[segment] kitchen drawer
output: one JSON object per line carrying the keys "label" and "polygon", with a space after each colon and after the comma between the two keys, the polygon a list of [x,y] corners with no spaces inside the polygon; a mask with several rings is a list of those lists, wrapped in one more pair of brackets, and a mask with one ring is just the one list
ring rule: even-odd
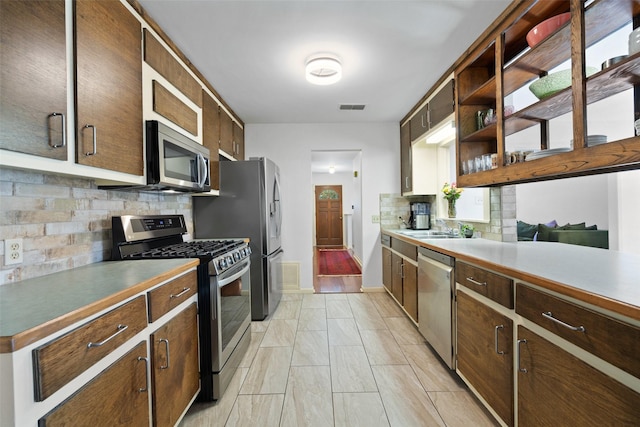
{"label": "kitchen drawer", "polygon": [[610,363],[630,373],[636,377],[640,377],[640,364],[637,359],[640,352],[640,328],[631,325],[558,298],[525,285],[518,283],[516,293],[516,312],[526,318],[559,336]]}
{"label": "kitchen drawer", "polygon": [[385,234],[381,234],[381,244],[384,246],[391,247],[391,238],[390,236]]}
{"label": "kitchen drawer", "polygon": [[196,271],[194,270],[179,277],[149,292],[148,291],[149,309],[149,322],[154,322],[180,304],[196,294],[197,290],[197,280]]}
{"label": "kitchen drawer", "polygon": [[513,280],[508,278],[468,264],[458,261],[455,266],[455,270],[456,282],[510,309],[514,308],[513,297]]}
{"label": "kitchen drawer", "polygon": [[138,333],[147,326],[145,296],[141,296],[93,320],[70,332],[47,343],[33,351],[34,382],[35,400],[40,401],[45,399]]}
{"label": "kitchen drawer", "polygon": [[406,257],[412,260],[417,261],[417,246],[395,238],[391,238],[391,248],[400,253]]}
{"label": "kitchen drawer", "polygon": [[38,427],[77,426],[149,426],[150,419],[147,368],[148,368],[147,347],[146,341],[142,341],[134,348],[123,356],[79,390],[38,421]]}

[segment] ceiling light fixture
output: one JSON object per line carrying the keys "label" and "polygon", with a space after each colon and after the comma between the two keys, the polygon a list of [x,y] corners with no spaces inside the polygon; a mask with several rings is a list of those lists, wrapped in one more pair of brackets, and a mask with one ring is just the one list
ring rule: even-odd
{"label": "ceiling light fixture", "polygon": [[306,64],[305,73],[307,81],[313,84],[320,85],[330,85],[339,81],[342,76],[342,69],[341,64],[337,59],[325,56],[310,59]]}
{"label": "ceiling light fixture", "polygon": [[329,168],[329,172],[330,174],[334,174],[335,172],[335,168],[334,166],[330,166]]}

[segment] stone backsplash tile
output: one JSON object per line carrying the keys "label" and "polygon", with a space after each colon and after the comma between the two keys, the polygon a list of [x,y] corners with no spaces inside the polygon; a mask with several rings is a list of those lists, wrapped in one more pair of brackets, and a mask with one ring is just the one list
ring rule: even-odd
{"label": "stone backsplash tile", "polygon": [[[188,227],[188,235],[192,236],[191,196],[182,194],[146,193],[130,191],[115,191],[98,189],[92,180],[53,174],[45,174],[31,171],[0,168],[0,263],[0,285],[43,275],[109,259],[111,255],[111,217],[126,214],[184,214]],[[10,238],[23,238],[24,262],[18,265],[4,265],[4,240]]]}

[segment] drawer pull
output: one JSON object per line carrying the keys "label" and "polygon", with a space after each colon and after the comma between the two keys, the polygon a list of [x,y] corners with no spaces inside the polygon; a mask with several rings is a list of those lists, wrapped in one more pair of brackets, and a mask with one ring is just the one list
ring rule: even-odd
{"label": "drawer pull", "polygon": [[126,325],[119,324],[117,327],[117,332],[116,332],[112,335],[102,341],[96,343],[92,342],[89,342],[87,346],[89,348],[102,346],[103,345],[109,341],[125,331],[129,327]]}
{"label": "drawer pull", "polygon": [[495,326],[495,340],[494,338],[495,344],[495,352],[500,355],[504,355],[505,353],[504,351],[500,351],[499,349],[498,338],[499,331],[500,329],[504,329],[504,325],[497,325],[499,326]]}
{"label": "drawer pull", "polygon": [[564,327],[573,331],[582,332],[586,332],[584,326],[580,326],[576,327],[562,321],[554,317],[553,316],[551,312],[543,312],[542,315],[544,317]]}
{"label": "drawer pull", "polygon": [[520,348],[521,343],[527,343],[527,339],[520,339],[518,340],[517,341],[517,352],[516,356],[517,364],[517,368],[519,372],[527,373],[529,371],[525,368],[520,367]]}
{"label": "drawer pull", "polygon": [[138,357],[137,360],[140,361],[144,361],[145,363],[145,387],[143,388],[139,388],[138,392],[147,392],[149,388],[149,382],[148,367],[149,361],[147,357]]}
{"label": "drawer pull", "polygon": [[487,286],[487,283],[485,282],[479,282],[473,279],[473,277],[467,277],[466,280],[476,285],[481,286]]}
{"label": "drawer pull", "polygon": [[62,139],[61,144],[53,144],[49,143],[52,148],[58,148],[65,147],[66,143],[66,126],[65,117],[63,113],[52,112],[48,117],[51,118],[49,119],[56,117],[60,117],[62,122]]}
{"label": "drawer pull", "polygon": [[170,366],[170,361],[169,344],[169,340],[167,339],[161,339],[158,341],[165,344],[166,354],[167,361],[165,366],[160,366],[160,369],[168,369]]}
{"label": "drawer pull", "polygon": [[178,298],[182,296],[191,290],[191,288],[187,287],[185,287],[180,293],[175,295],[171,294],[170,297],[170,299]]}
{"label": "drawer pull", "polygon": [[96,128],[94,125],[88,124],[84,126],[85,129],[88,128],[92,129],[92,136],[93,136],[92,140],[93,144],[93,148],[92,152],[85,152],[85,156],[89,156],[96,155],[97,153],[97,141]]}

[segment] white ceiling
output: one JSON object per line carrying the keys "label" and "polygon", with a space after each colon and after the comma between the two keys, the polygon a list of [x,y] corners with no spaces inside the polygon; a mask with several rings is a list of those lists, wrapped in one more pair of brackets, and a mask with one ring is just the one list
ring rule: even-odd
{"label": "white ceiling", "polygon": [[[426,0],[420,1],[398,0],[281,0],[229,1],[207,0],[139,0],[146,11],[161,27],[245,123],[326,123],[349,122],[398,122],[506,7],[512,0]],[[343,79],[333,86],[314,86],[304,79],[305,62],[311,55],[327,52],[340,57],[343,67]],[[364,111],[339,111],[339,104],[366,104]]]}
{"label": "white ceiling", "polygon": [[[229,0],[138,0],[143,7],[198,69],[240,118],[247,124],[276,123],[399,122],[462,54],[508,5],[512,0],[334,0]],[[304,70],[308,58],[320,53],[329,53],[338,57],[343,65],[343,79],[333,86],[316,86],[305,81]],[[327,171],[330,163],[339,171],[352,171],[355,152],[313,152],[312,157],[312,172]],[[339,104],[366,104],[364,111],[340,111]]]}

